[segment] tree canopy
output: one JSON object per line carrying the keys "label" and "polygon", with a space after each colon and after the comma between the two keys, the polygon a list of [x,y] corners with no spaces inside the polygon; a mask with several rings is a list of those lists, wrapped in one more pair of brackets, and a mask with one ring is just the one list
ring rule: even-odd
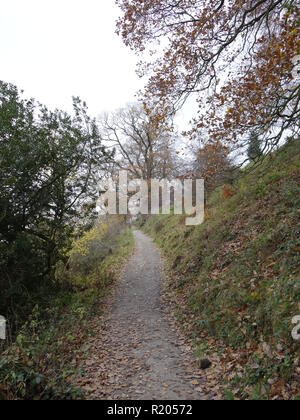
{"label": "tree canopy", "polygon": [[249,138],[249,132],[255,130],[261,136],[264,153],[272,150],[287,132],[296,135],[299,131],[299,105],[300,93],[299,78],[295,77],[299,68],[297,57],[299,53],[299,3],[295,0],[220,0],[216,3],[209,0],[116,0],[124,14],[117,23],[117,30],[124,42],[139,54],[149,52],[150,60],[139,63],[139,75],[148,75],[148,82],[142,95],[143,102],[153,108],[159,119],[163,115],[176,112],[191,95],[195,95],[198,103],[198,111],[189,134],[192,138],[202,132],[204,138],[212,142],[221,141],[233,148],[245,146]]}
{"label": "tree canopy", "polygon": [[117,169],[127,170],[131,178],[140,178],[145,180],[149,180],[153,178],[169,178],[177,175],[178,168],[180,167],[180,160],[175,151],[176,135],[172,130],[169,123],[155,125],[145,109],[138,104],[132,104],[111,114],[104,115],[101,121],[101,135],[104,143],[116,149],[115,166]]}

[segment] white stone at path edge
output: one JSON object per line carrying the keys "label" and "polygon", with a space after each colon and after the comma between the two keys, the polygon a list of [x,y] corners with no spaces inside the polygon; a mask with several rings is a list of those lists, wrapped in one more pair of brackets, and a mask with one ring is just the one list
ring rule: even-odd
{"label": "white stone at path edge", "polygon": [[0,340],[5,340],[6,338],[6,319],[2,316],[0,316]]}

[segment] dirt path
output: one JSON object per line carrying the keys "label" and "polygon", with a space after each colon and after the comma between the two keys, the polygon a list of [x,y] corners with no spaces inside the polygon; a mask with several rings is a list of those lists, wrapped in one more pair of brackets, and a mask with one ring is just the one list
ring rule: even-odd
{"label": "dirt path", "polygon": [[160,298],[162,289],[161,266],[161,259],[157,249],[149,238],[137,230],[134,234],[136,243],[135,252],[124,270],[109,313],[103,321],[94,323],[95,336],[90,345],[89,357],[85,364],[86,377],[78,383],[90,392],[90,398],[105,399],[148,400],[159,399],[176,400],[201,399],[200,376],[195,373],[195,362],[192,356],[177,336],[174,328],[170,325],[163,312]]}

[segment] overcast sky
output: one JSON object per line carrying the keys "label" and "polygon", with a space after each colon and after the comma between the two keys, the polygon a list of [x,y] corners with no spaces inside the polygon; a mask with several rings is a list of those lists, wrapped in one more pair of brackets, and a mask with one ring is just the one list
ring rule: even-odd
{"label": "overcast sky", "polygon": [[[72,96],[79,96],[88,103],[90,115],[96,117],[106,111],[113,111],[126,105],[126,103],[135,101],[135,93],[143,87],[144,82],[136,76],[136,64],[139,59],[122,41],[115,33],[115,23],[120,11],[113,0],[0,0],[0,80],[15,84],[19,89],[23,89],[26,97],[32,97],[52,109],[57,108],[72,112]],[[180,112],[176,120],[180,130],[188,129],[187,124],[195,109],[194,102]]]}
{"label": "overcast sky", "polygon": [[142,85],[135,73],[136,58],[132,52],[122,44],[122,40],[115,34],[115,21],[119,12],[113,0],[0,0],[0,80],[13,83],[25,90],[25,95],[33,97],[52,108],[56,107],[71,110],[71,97],[75,95],[87,101],[91,114],[95,116],[105,110],[112,110],[123,106],[128,102],[133,100],[136,92]]}

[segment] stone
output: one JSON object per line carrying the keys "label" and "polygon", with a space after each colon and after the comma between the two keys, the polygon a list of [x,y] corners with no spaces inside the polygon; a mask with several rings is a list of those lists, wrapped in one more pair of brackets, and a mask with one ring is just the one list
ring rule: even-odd
{"label": "stone", "polygon": [[200,369],[204,370],[209,369],[212,365],[211,361],[207,359],[202,359],[199,361],[199,365]]}

